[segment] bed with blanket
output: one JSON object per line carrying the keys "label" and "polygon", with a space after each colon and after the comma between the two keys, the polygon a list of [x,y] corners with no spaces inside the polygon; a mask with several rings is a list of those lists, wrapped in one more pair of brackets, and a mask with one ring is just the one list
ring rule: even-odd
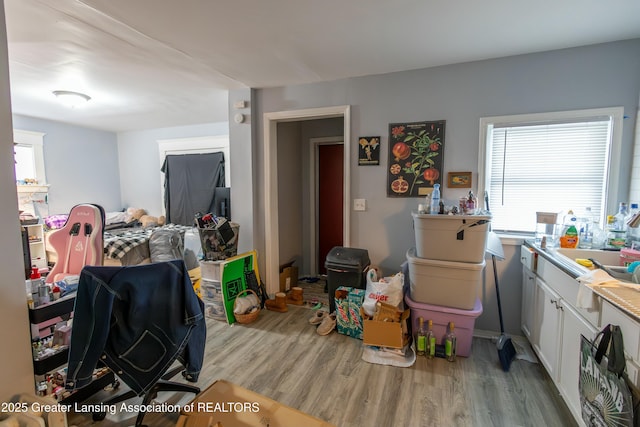
{"label": "bed with blanket", "polygon": [[[150,235],[156,230],[178,230],[184,240],[184,233],[193,227],[172,224],[158,225],[156,220],[140,222],[145,219],[144,210],[130,208],[126,211],[120,212],[105,212],[104,241],[104,253],[103,264],[114,266],[143,264],[151,262],[151,254],[149,244]],[[50,235],[58,229],[63,227],[68,215],[52,215],[44,219],[45,229],[45,246],[47,253],[47,259],[50,264],[57,262],[58,255],[48,243]]]}

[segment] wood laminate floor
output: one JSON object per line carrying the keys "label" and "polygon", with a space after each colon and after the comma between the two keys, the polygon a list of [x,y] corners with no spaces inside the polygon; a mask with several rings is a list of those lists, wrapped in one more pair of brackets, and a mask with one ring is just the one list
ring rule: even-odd
{"label": "wood laminate floor", "polygon": [[[504,373],[500,367],[495,344],[489,339],[473,338],[472,355],[452,363],[442,359],[428,360],[420,356],[413,367],[403,368],[371,364],[362,360],[362,342],[335,332],[326,337],[319,336],[307,321],[313,311],[290,305],[287,314],[263,310],[256,322],[249,325],[229,325],[208,319],[208,333],[204,367],[197,385],[203,389],[218,379],[224,379],[264,395],[340,427],[503,426],[507,427],[524,426],[566,427],[576,424],[541,364],[517,360],[512,363],[510,372]],[[134,424],[136,413],[116,413],[99,422],[93,422],[89,413],[69,413],[69,424],[81,427],[93,425],[104,427],[127,426]],[[176,413],[152,413],[145,416],[145,424],[149,426],[166,427],[174,426],[177,419]],[[163,393],[156,400],[177,404],[187,403],[194,395]],[[94,400],[111,396],[106,392],[101,392]],[[141,403],[140,397],[129,402]]]}

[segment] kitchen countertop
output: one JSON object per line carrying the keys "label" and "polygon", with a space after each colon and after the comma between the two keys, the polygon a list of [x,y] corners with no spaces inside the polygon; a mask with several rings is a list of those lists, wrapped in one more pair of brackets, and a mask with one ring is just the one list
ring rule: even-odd
{"label": "kitchen countertop", "polygon": [[[627,314],[640,323],[640,286],[635,288],[620,286],[588,286],[595,293]],[[565,257],[558,255],[554,248],[542,248],[534,243],[532,240],[525,240],[524,245],[536,251],[541,256],[568,275],[575,279],[588,273],[591,270],[572,262]],[[575,283],[579,286],[587,286],[582,284]]]}
{"label": "kitchen countertop", "polygon": [[567,262],[566,258],[558,256],[554,248],[542,248],[531,240],[525,240],[524,245],[536,251],[540,255],[567,274],[574,278],[574,279],[587,273],[589,270],[571,262]]}

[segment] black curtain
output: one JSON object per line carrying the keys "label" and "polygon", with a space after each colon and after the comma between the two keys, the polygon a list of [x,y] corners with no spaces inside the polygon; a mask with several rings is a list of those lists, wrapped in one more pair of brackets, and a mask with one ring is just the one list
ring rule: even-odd
{"label": "black curtain", "polygon": [[167,219],[167,223],[171,223],[183,225],[193,225],[195,212],[200,212],[204,214],[214,211],[214,195],[215,187],[225,187],[224,158],[223,152],[214,153],[175,155],[167,155],[161,170],[165,175],[165,207]]}

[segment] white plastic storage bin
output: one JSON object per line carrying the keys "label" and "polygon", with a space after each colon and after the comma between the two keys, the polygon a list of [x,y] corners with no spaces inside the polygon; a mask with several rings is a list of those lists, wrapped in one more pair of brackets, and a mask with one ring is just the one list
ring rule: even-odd
{"label": "white plastic storage bin", "polygon": [[221,275],[222,271],[222,266],[225,261],[200,261],[201,275],[202,279],[220,282],[222,279]]}
{"label": "white plastic storage bin", "polygon": [[470,310],[474,308],[477,295],[482,280],[485,261],[478,263],[469,263],[435,260],[416,257],[415,248],[411,248],[407,253],[410,285],[410,297],[413,301],[417,302],[466,310]]}
{"label": "white plastic storage bin", "polygon": [[483,262],[484,258],[491,216],[485,215],[442,215],[420,214],[412,212],[415,235],[417,257],[435,260],[475,263]]}

